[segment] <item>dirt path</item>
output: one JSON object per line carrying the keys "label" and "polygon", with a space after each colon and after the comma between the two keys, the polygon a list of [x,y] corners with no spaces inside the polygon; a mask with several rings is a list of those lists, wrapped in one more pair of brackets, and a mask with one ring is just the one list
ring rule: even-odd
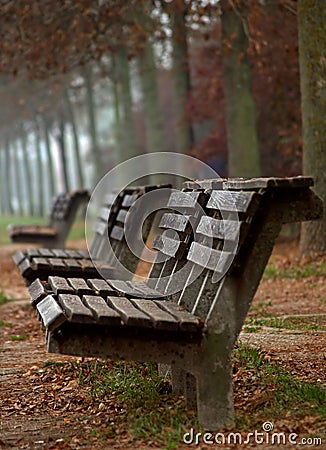
{"label": "dirt path", "polygon": [[[150,441],[134,441],[126,425],[115,437],[108,437],[105,441],[96,439],[94,430],[100,430],[106,426],[111,413],[105,410],[97,403],[91,403],[78,392],[75,378],[62,380],[44,370],[44,363],[48,361],[71,361],[77,358],[46,354],[43,334],[27,299],[28,295],[19,275],[10,258],[12,248],[0,250],[0,290],[15,300],[0,306],[0,397],[1,419],[0,449],[35,449],[39,448],[54,449],[102,449],[161,448]],[[261,326],[256,331],[241,333],[241,341],[257,347],[267,352],[271,360],[287,368],[295,377],[315,383],[326,383],[325,371],[326,363],[325,349],[326,333],[320,330],[296,330],[278,329]],[[255,298],[253,307],[249,316],[249,324],[256,318],[263,318],[272,315],[282,316],[289,315],[316,314],[320,316],[325,313],[325,277],[310,277],[300,279],[280,279],[263,281]],[[287,268],[289,264],[288,254],[293,259],[295,250],[291,247],[278,246],[273,256],[276,266]],[[190,448],[180,444],[174,448]]]}

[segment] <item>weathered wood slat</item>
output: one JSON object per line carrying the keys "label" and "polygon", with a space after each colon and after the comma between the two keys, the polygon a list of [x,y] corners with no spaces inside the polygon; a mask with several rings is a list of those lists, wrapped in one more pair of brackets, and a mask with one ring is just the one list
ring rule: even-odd
{"label": "weathered wood slat", "polygon": [[217,219],[210,217],[206,216],[202,216],[200,222],[197,227],[196,232],[209,237],[227,240],[236,240],[239,236],[241,222],[234,221],[228,220]]}
{"label": "weathered wood slat", "polygon": [[151,327],[152,323],[148,315],[147,315],[138,309],[133,305],[131,301],[124,297],[108,297],[107,300],[109,305],[119,313],[124,323],[129,326],[146,327]]}
{"label": "weathered wood slat", "polygon": [[48,295],[48,293],[45,286],[45,283],[42,283],[40,279],[36,279],[29,287],[28,290],[31,298],[31,302],[34,307],[40,300],[41,300]]}
{"label": "weathered wood slat", "polygon": [[184,232],[188,229],[191,232],[190,215],[185,215],[169,213],[165,213],[162,217],[162,218],[159,225],[160,228],[168,229],[172,229],[178,231]]}
{"label": "weathered wood slat", "polygon": [[111,208],[105,207],[101,207],[98,215],[98,219],[107,223],[107,221],[109,217],[111,212]]}
{"label": "weathered wood slat", "polygon": [[[30,263],[32,265],[34,270],[40,270],[49,267],[49,264],[48,259],[41,257],[36,257],[35,259],[34,257]],[[28,261],[27,259],[26,262]]]}
{"label": "weathered wood slat", "polygon": [[150,300],[137,299],[132,299],[131,302],[140,310],[145,313],[149,316],[151,321],[154,328],[162,330],[171,331],[175,331],[179,329],[178,321],[171,315],[167,312],[162,309],[154,302]]}
{"label": "weathered wood slat", "polygon": [[26,256],[25,255],[22,251],[18,251],[13,255],[13,259],[15,263],[17,266],[24,260]]}
{"label": "weathered wood slat", "polygon": [[26,250],[26,254],[29,258],[40,256],[40,254],[39,249],[35,248],[30,248]]}
{"label": "weathered wood slat", "polygon": [[128,210],[120,209],[120,210],[117,216],[116,220],[119,222],[125,223],[127,215],[128,215]]}
{"label": "weathered wood slat", "polygon": [[61,249],[52,249],[52,252],[55,257],[60,258],[67,258],[68,256],[67,252],[65,250]]}
{"label": "weathered wood slat", "polygon": [[223,180],[222,178],[218,178],[216,179],[198,180],[188,181],[184,182],[183,185],[186,189],[206,189],[204,190],[213,189],[223,189]]}
{"label": "weathered wood slat", "polygon": [[76,259],[80,259],[84,257],[77,251],[75,250],[66,250],[67,256],[70,258]]}
{"label": "weathered wood slat", "polygon": [[106,194],[104,198],[104,204],[108,206],[113,206],[118,198],[119,197],[115,194]]}
{"label": "weathered wood slat", "polygon": [[75,259],[67,258],[69,259],[65,259],[65,262],[67,269],[76,269],[81,268],[80,260],[79,259]]}
{"label": "weathered wood slat", "polygon": [[50,295],[48,295],[39,302],[36,307],[45,328],[51,331],[63,324],[66,320],[65,314],[54,298]]}
{"label": "weathered wood slat", "polygon": [[78,295],[66,294],[59,294],[58,300],[65,314],[70,321],[77,323],[94,323],[93,315],[91,310],[86,307],[82,302]]}
{"label": "weathered wood slat", "polygon": [[124,237],[124,231],[123,227],[122,227],[115,225],[112,230],[110,234],[110,237],[113,239],[120,241],[122,241]]}
{"label": "weathered wood slat", "polygon": [[232,257],[232,254],[228,252],[225,252],[209,248],[196,242],[192,242],[187,257],[187,259],[202,267],[212,270],[216,272],[223,273],[227,265]]}
{"label": "weathered wood slat", "polygon": [[71,286],[74,290],[76,294],[80,296],[87,295],[92,295],[93,291],[89,286],[84,279],[80,278],[68,278],[67,280]]}
{"label": "weathered wood slat", "polygon": [[130,287],[130,288],[134,290],[140,294],[143,298],[148,299],[155,299],[164,298],[164,295],[156,290],[151,288],[146,284],[142,282],[138,282],[128,281],[126,282]]}
{"label": "weathered wood slat", "polygon": [[103,298],[98,296],[90,295],[84,295],[82,299],[84,303],[92,312],[95,319],[98,324],[102,325],[115,326],[119,326],[121,323],[121,319],[119,313],[112,308],[110,308]]}
{"label": "weathered wood slat", "polygon": [[66,268],[66,264],[65,264],[64,260],[63,260],[59,258],[49,258],[47,262],[50,264],[51,268],[56,269],[64,269]]}
{"label": "weathered wood slat", "polygon": [[158,250],[165,255],[176,258],[177,259],[181,258],[184,254],[186,249],[186,243],[169,237],[164,235],[156,237],[153,242],[152,246],[154,250]]}
{"label": "weathered wood slat", "polygon": [[179,328],[183,331],[190,332],[195,332],[202,328],[203,328],[204,322],[200,318],[195,316],[177,304],[170,301],[156,301],[158,307],[170,313],[174,317],[175,317],[179,324]]}
{"label": "weathered wood slat", "polygon": [[88,279],[87,282],[90,287],[95,290],[95,292],[99,294],[101,297],[114,296],[115,292],[115,291],[105,280],[101,279]]}
{"label": "weathered wood slat", "polygon": [[50,283],[51,288],[55,294],[68,293],[74,293],[73,289],[65,278],[56,276],[50,276],[48,279],[49,285]]}
{"label": "weathered wood slat", "polygon": [[56,255],[52,252],[52,250],[45,248],[40,248],[39,251],[39,255],[43,257],[52,257]]}
{"label": "weathered wood slat", "polygon": [[209,200],[207,204],[207,208],[221,210],[219,211],[243,212],[247,214],[251,213],[255,211],[258,205],[260,197],[259,194],[252,192],[238,192],[220,191],[216,190],[211,192]]}
{"label": "weathered wood slat", "polygon": [[251,178],[249,179],[241,178],[226,179],[223,184],[224,189],[241,189],[245,190],[254,189],[281,188],[297,188],[310,187],[314,185],[314,181],[312,177],[296,176],[298,177],[279,178],[275,177],[257,178]]}
{"label": "weathered wood slat", "polygon": [[139,196],[139,194],[133,194],[131,195],[125,195],[123,200],[122,205],[124,207],[131,207],[138,198]]}
{"label": "weathered wood slat", "polygon": [[167,206],[170,208],[181,209],[181,210],[186,209],[191,209],[196,208],[200,204],[203,197],[203,193],[199,191],[197,193],[196,191],[190,192],[175,191],[171,193]]}

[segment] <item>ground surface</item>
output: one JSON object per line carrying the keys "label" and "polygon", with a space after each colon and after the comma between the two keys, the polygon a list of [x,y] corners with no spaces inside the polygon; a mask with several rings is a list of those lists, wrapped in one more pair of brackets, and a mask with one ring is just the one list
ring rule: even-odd
{"label": "ground surface", "polygon": [[[54,449],[108,449],[112,448],[129,449],[162,448],[157,443],[142,439],[134,440],[123,418],[124,412],[119,410],[112,405],[106,406],[97,402],[92,402],[78,393],[77,381],[74,377],[62,379],[62,375],[50,375],[44,368],[45,361],[72,361],[77,359],[64,356],[46,354],[43,333],[32,309],[27,300],[28,294],[10,257],[14,250],[13,246],[0,249],[0,291],[13,300],[0,306],[0,399],[1,417],[0,448],[9,449],[39,448]],[[270,315],[277,316],[316,314],[320,318],[324,318],[326,304],[325,277],[312,276],[293,278],[268,278],[263,280],[256,295],[249,319],[249,327],[241,336],[241,341],[253,345],[267,353],[271,360],[287,368],[295,377],[315,383],[326,383],[325,374],[326,361],[325,352],[325,331],[306,329],[295,330],[271,328],[265,325],[250,329],[256,318],[264,318]],[[285,271],[292,268],[296,257],[296,245],[280,244],[274,250],[272,270]],[[316,423],[310,418],[299,424],[290,423],[288,427],[300,434],[320,430],[321,424]],[[239,387],[234,395],[237,411],[252,405],[244,388]],[[115,436],[108,436],[106,440],[96,439],[94,430],[100,430],[115,422],[121,424],[114,429]],[[169,448],[189,448],[180,442]],[[263,445],[256,448],[276,448]],[[200,448],[217,448],[210,446],[203,446]],[[323,448],[310,446],[307,448]]]}

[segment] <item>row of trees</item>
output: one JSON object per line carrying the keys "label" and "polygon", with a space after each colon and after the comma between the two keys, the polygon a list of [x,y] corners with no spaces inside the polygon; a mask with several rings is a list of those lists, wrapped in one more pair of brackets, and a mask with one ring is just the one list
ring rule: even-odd
{"label": "row of trees", "polygon": [[[300,54],[303,90],[307,92],[312,75],[320,90],[308,93],[308,98],[323,98],[324,39],[322,23],[325,17],[325,6],[316,0],[300,0],[298,8],[295,0],[224,0],[218,1],[186,0],[139,0],[125,1],[65,0],[61,2],[17,0],[3,4],[0,23],[4,38],[0,42],[2,140],[0,158],[2,182],[0,201],[1,212],[42,214],[52,195],[58,191],[78,187],[92,187],[105,171],[117,163],[146,151],[174,151],[191,153],[212,165],[220,174],[233,176],[292,175],[301,173],[302,141],[297,13],[299,17]],[[313,174],[326,164],[321,150],[315,166],[305,162],[306,173]],[[326,181],[317,176],[317,190],[325,196],[320,187]],[[305,51],[312,70],[306,72]],[[316,53],[316,32],[320,51]]]}

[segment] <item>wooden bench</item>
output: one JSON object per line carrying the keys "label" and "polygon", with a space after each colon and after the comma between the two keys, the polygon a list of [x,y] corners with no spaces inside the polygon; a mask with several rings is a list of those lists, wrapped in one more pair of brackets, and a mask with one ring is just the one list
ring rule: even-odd
{"label": "wooden bench", "polygon": [[58,195],[53,201],[49,216],[48,222],[45,226],[37,225],[26,226],[14,225],[9,225],[8,230],[11,241],[15,243],[34,243],[46,248],[64,248],[66,240],[75,219],[76,214],[80,206],[88,201],[90,197],[87,190],[75,190]]}
{"label": "wooden bench", "polygon": [[185,183],[185,190],[172,193],[167,205],[170,210],[161,219],[162,234],[156,238],[154,245],[159,250],[148,283],[108,279],[87,280],[50,277],[45,283],[37,279],[30,287],[31,300],[46,331],[48,352],[82,356],[163,363],[170,366],[174,391],[184,393],[189,402],[196,396],[199,423],[206,429],[215,430],[231,425],[234,420],[231,356],[234,346],[280,230],[283,223],[319,219],[322,214],[322,202],[310,188],[314,182],[311,178],[298,177],[289,179],[213,180]]}
{"label": "wooden bench", "polygon": [[[45,280],[50,276],[64,276],[84,278],[100,277],[99,270],[106,277],[117,277],[122,272],[117,269],[117,262],[121,261],[126,269],[133,274],[136,270],[139,259],[129,247],[125,238],[125,225],[130,207],[135,207],[135,203],[145,194],[155,190],[160,189],[161,202],[166,202],[171,185],[149,185],[129,187],[117,194],[111,193],[106,195],[100,208],[97,219],[93,226],[94,236],[89,251],[51,248],[31,248],[24,251],[17,251],[13,258],[27,286],[37,278]],[[146,218],[146,208],[141,207],[133,211],[133,230],[127,230],[134,235],[141,234],[142,242],[146,242],[147,238],[152,227],[155,215],[151,214]],[[142,223],[142,230],[138,229]],[[129,275],[124,273],[125,277]]]}

